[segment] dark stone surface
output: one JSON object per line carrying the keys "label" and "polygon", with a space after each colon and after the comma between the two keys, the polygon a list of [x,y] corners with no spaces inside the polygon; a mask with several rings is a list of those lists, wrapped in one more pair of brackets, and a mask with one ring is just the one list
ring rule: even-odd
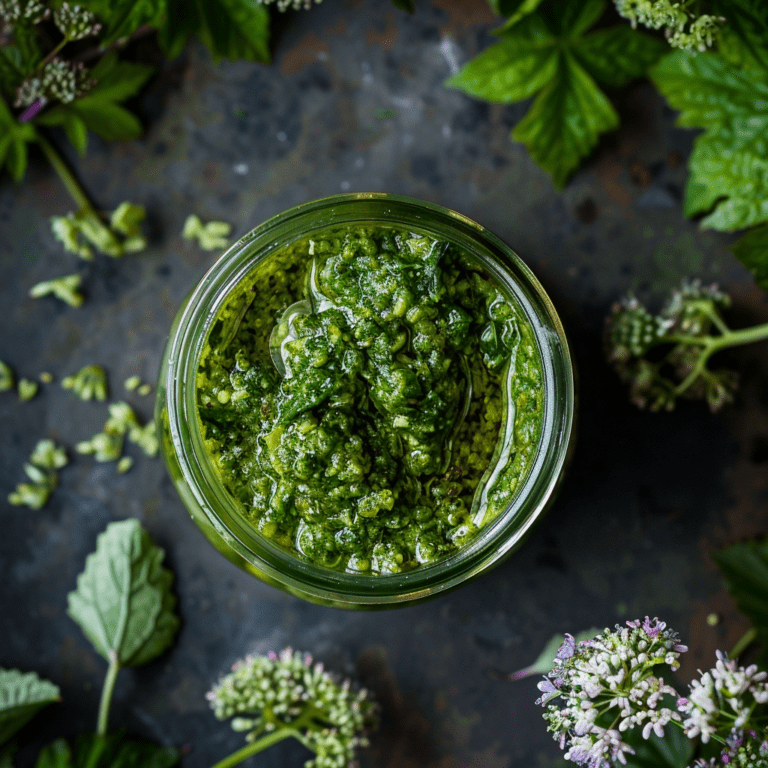
{"label": "dark stone surface", "polygon": [[[628,290],[657,296],[688,274],[719,282],[734,295],[733,325],[767,320],[768,302],[726,250],[732,239],[683,220],[680,201],[693,134],[673,127],[674,116],[646,82],[615,95],[624,125],[605,140],[561,195],[508,133],[527,107],[478,104],[440,83],[489,41],[493,20],[481,0],[433,0],[408,17],[380,0],[337,0],[283,20],[274,65],[212,64],[203,48],[194,45],[164,69],[140,101],[148,126],[142,142],[106,144],[94,137],[78,168],[86,186],[106,210],[128,198],[149,207],[152,242],[146,252],[116,261],[101,256],[89,264],[63,252],[49,232],[48,217],[73,208],[55,176],[36,155],[23,184],[0,178],[0,357],[29,379],[49,370],[57,378],[32,401],[20,404],[13,394],[0,394],[0,608],[0,665],[37,671],[61,685],[65,704],[50,708],[23,732],[22,768],[45,740],[93,728],[105,665],[66,614],[66,595],[108,521],[137,516],[163,548],[174,572],[183,625],[176,647],[148,667],[120,673],[111,721],[166,745],[192,745],[183,768],[205,768],[239,746],[242,739],[210,714],[203,694],[237,657],[289,646],[311,651],[335,669],[360,676],[384,704],[383,727],[363,764],[380,768],[544,767],[557,765],[559,751],[544,730],[532,679],[505,686],[489,670],[515,670],[531,662],[551,635],[648,615],[665,618],[690,645],[680,679],[713,662],[714,649],[730,647],[745,628],[721,586],[707,552],[745,536],[767,533],[768,351],[762,344],[731,355],[744,377],[740,400],[716,417],[695,403],[663,416],[636,412],[601,355],[602,322],[612,301]],[[431,603],[394,612],[350,613],[312,606],[257,582],[231,565],[208,545],[186,515],[161,462],[139,456],[128,475],[79,455],[61,473],[61,483],[42,512],[8,506],[4,498],[23,477],[22,464],[38,439],[47,435],[71,447],[102,428],[107,406],[76,401],[58,382],[88,362],[107,367],[114,399],[126,398],[147,419],[152,401],[122,391],[123,379],[136,373],[153,382],[168,327],[179,303],[215,258],[180,238],[181,225],[189,212],[234,223],[237,236],[291,205],[342,191],[385,191],[419,197],[456,209],[490,228],[519,252],[546,286],[568,327],[581,378],[580,433],[575,459],[556,505],[513,558],[479,580]],[[39,280],[74,272],[82,273],[89,301],[76,311],[51,298],[28,300],[26,291]],[[306,758],[302,747],[286,743],[251,761],[263,768],[298,765]],[[704,620],[713,611],[723,618],[714,628]]]}

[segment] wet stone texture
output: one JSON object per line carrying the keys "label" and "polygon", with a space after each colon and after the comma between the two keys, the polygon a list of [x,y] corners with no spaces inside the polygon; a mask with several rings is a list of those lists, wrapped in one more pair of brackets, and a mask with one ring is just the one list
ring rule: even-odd
{"label": "wet stone texture", "polygon": [[[358,676],[384,703],[382,730],[362,763],[379,768],[543,768],[562,764],[535,705],[535,681],[500,684],[490,671],[519,669],[531,662],[551,635],[643,616],[662,616],[690,645],[680,680],[711,664],[716,648],[729,648],[745,629],[709,560],[709,551],[748,536],[768,533],[766,496],[768,451],[767,346],[743,348],[731,356],[744,378],[739,401],[714,417],[700,404],[686,404],[670,415],[636,412],[601,355],[603,320],[613,300],[631,288],[643,297],[659,296],[687,274],[718,281],[734,297],[733,325],[767,321],[768,302],[726,250],[732,238],[702,230],[682,217],[681,199],[693,134],[673,127],[674,116],[646,82],[615,95],[623,127],[606,139],[561,195],[508,133],[527,107],[483,105],[442,86],[443,80],[491,41],[492,17],[481,0],[424,0],[414,17],[396,11],[380,0],[336,0],[279,21],[274,64],[214,63],[196,44],[164,68],[139,102],[148,129],[142,142],[107,144],[94,137],[78,171],[99,205],[111,210],[125,198],[148,206],[152,239],[146,252],[117,261],[101,256],[89,264],[63,252],[49,232],[48,217],[73,208],[55,176],[36,155],[23,184],[0,178],[0,357],[26,378],[49,370],[57,379],[28,404],[0,394],[0,665],[37,671],[61,685],[64,705],[51,707],[26,730],[19,765],[30,766],[41,743],[94,727],[104,665],[66,614],[66,599],[99,532],[112,520],[137,516],[163,548],[173,569],[183,625],[175,648],[144,668],[120,673],[111,721],[165,745],[190,746],[183,768],[205,768],[241,745],[242,739],[210,714],[203,694],[237,657],[292,646],[310,651],[336,669]],[[455,209],[487,226],[519,252],[543,282],[567,325],[580,375],[579,442],[571,470],[554,507],[513,558],[471,584],[427,604],[390,613],[349,613],[305,604],[241,573],[210,547],[189,519],[160,461],[139,456],[126,476],[85,456],[72,459],[48,505],[40,513],[9,506],[4,498],[23,477],[22,465],[37,440],[47,435],[70,447],[100,430],[106,405],[80,402],[58,386],[61,378],[88,363],[102,363],[109,372],[113,399],[127,399],[146,420],[153,402],[121,389],[129,374],[154,381],[165,337],[178,304],[215,258],[179,236],[187,214],[233,222],[237,236],[292,205],[343,191],[386,191],[421,198]],[[88,299],[82,309],[25,297],[31,284],[72,271],[82,274]],[[266,768],[298,765],[307,757],[302,747],[286,742],[252,761]],[[713,611],[722,618],[713,628],[705,620]]]}

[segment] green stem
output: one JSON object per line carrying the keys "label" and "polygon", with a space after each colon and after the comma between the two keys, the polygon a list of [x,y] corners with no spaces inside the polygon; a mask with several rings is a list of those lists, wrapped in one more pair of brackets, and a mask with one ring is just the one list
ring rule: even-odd
{"label": "green stem", "polygon": [[738,658],[746,649],[750,645],[754,642],[757,636],[756,629],[751,628],[740,638],[729,653],[729,658],[734,659]]}
{"label": "green stem", "polygon": [[43,152],[71,196],[80,209],[84,209],[95,214],[96,210],[85,192],[77,180],[70,168],[51,143],[36,128],[37,136],[37,141]]}
{"label": "green stem", "polygon": [[69,41],[69,37],[65,37],[56,45],[54,49],[49,52],[36,68],[36,72],[41,72],[44,67],[60,52]]}
{"label": "green stem", "polygon": [[109,712],[115,683],[120,666],[117,656],[114,652],[110,652],[110,665],[105,679],[100,702],[97,725],[97,735],[104,736],[107,732]]}
{"label": "green stem", "polygon": [[246,746],[235,752],[219,762],[215,764],[212,768],[230,768],[239,764],[248,758],[262,751],[287,738],[298,736],[298,732],[293,729],[286,728],[277,730]]}

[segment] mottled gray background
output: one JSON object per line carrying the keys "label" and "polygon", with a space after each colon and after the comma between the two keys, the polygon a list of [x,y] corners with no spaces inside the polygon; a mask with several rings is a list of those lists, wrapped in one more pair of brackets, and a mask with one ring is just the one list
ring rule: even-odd
{"label": "mottled gray background", "polygon": [[[612,301],[629,289],[657,296],[688,274],[718,281],[733,294],[735,325],[768,320],[768,302],[726,250],[733,237],[704,232],[682,218],[681,198],[693,133],[673,128],[674,116],[647,82],[614,94],[623,127],[606,138],[561,195],[508,133],[527,108],[483,105],[442,86],[443,80],[490,42],[493,19],[482,0],[422,0],[414,17],[396,11],[384,0],[327,0],[321,7],[281,19],[275,34],[275,63],[269,67],[245,63],[215,65],[198,44],[164,67],[137,104],[148,130],[142,142],[106,144],[92,135],[87,158],[76,163],[86,187],[106,210],[126,199],[148,206],[152,238],[146,253],[85,263],[62,251],[49,232],[48,217],[73,208],[55,175],[36,154],[23,184],[0,178],[0,357],[29,379],[50,370],[58,379],[27,404],[8,393],[0,394],[0,666],[37,670],[61,686],[65,704],[51,707],[23,732],[22,768],[45,740],[93,728],[105,665],[65,613],[66,599],[98,534],[110,520],[136,516],[164,548],[174,573],[183,625],[175,648],[147,667],[120,673],[111,722],[167,745],[190,746],[183,768],[206,768],[243,742],[210,714],[203,694],[237,657],[289,645],[311,651],[337,669],[357,674],[384,705],[383,726],[363,763],[376,768],[543,768],[558,765],[558,749],[545,732],[532,679],[508,685],[492,680],[489,669],[513,670],[528,664],[552,635],[650,614],[665,618],[691,646],[680,675],[686,682],[745,630],[707,554],[746,535],[767,534],[767,345],[744,348],[730,355],[744,376],[739,402],[714,417],[701,404],[686,404],[672,415],[635,412],[601,354],[603,319]],[[134,372],[153,382],[165,337],[178,304],[215,258],[179,236],[187,214],[233,222],[237,236],[291,205],[343,191],[387,191],[421,198],[458,210],[490,228],[520,253],[550,292],[570,333],[581,379],[580,432],[576,457],[556,505],[512,559],[470,585],[426,605],[385,613],[351,613],[312,606],[255,581],[216,554],[189,520],[160,461],[137,455],[134,470],[123,476],[87,457],[75,457],[44,510],[9,507],[4,498],[23,477],[22,465],[38,438],[49,436],[69,446],[101,429],[107,406],[80,402],[59,387],[60,378],[91,362],[108,368],[114,400],[123,398],[122,381]],[[82,309],[25,296],[38,280],[76,271],[83,275],[88,301]],[[307,753],[287,742],[251,761],[263,768],[300,765]],[[144,419],[151,415],[151,398],[127,397]],[[722,617],[714,628],[704,620],[713,611]]]}

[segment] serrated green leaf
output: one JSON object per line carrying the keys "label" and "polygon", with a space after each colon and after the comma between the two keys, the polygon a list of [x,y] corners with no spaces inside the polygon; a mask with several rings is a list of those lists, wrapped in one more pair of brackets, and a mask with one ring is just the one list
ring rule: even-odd
{"label": "serrated green leaf", "polygon": [[10,670],[0,669],[0,744],[4,744],[19,730],[41,709],[49,704],[59,700],[59,688],[51,682],[41,679],[35,672],[23,673],[16,670]]}
{"label": "serrated green leaf", "polygon": [[748,232],[730,248],[738,260],[754,275],[756,284],[762,289],[768,291],[768,225],[763,225]]}
{"label": "serrated green leaf", "polygon": [[760,660],[761,666],[765,668],[768,658],[768,601],[768,540],[764,539],[735,544],[717,552],[712,553],[712,557],[724,578],[727,590],[734,599],[740,611],[745,614],[756,631],[758,641],[764,650]]}
{"label": "serrated green leaf", "polygon": [[[626,768],[687,768],[690,764],[693,754],[693,748],[694,742],[685,735],[682,729],[671,721],[664,729],[664,737],[660,738],[653,733],[647,740],[641,738],[636,729],[624,738],[636,750],[634,755],[626,754]],[[673,697],[667,697],[665,705],[674,710],[675,706]]]}
{"label": "serrated green leaf", "polygon": [[194,33],[209,49],[215,62],[225,58],[233,61],[243,59],[266,63],[270,62],[269,39],[270,16],[267,8],[255,0],[219,0],[215,4],[199,0],[167,0],[166,16],[159,28],[159,39],[168,57],[172,58],[179,54],[189,36]]}
{"label": "serrated green leaf", "polygon": [[110,524],[98,538],[96,551],[87,557],[85,571],[78,578],[77,589],[68,595],[68,613],[78,624],[100,654],[109,661],[113,659],[121,666],[137,666],[148,662],[171,645],[180,622],[174,612],[176,600],[171,591],[172,573],[161,566],[164,555],[163,550],[154,545],[149,535],[135,519]]}
{"label": "serrated green leaf", "polygon": [[140,138],[143,133],[143,128],[137,117],[128,110],[116,103],[102,101],[95,98],[86,97],[71,103],[71,108],[82,122],[91,130],[108,140],[134,140]]}
{"label": "serrated green leaf", "polygon": [[572,41],[581,36],[597,22],[606,10],[607,6],[607,0],[580,0],[580,2],[546,3],[542,5],[540,11],[547,20],[550,27],[557,36]]}
{"label": "serrated green leaf", "polygon": [[768,69],[768,4],[761,0],[713,0],[712,13],[726,18],[727,22],[721,30],[718,46],[718,52],[733,65],[741,69]]}
{"label": "serrated green leaf", "polygon": [[704,127],[706,132],[697,138],[689,164],[691,173],[686,190],[685,211],[688,216],[711,211],[702,222],[702,226],[727,231],[754,225],[768,220],[768,71],[740,71],[720,56],[709,53],[694,55],[676,51],[662,60],[652,71],[652,78],[673,107],[682,110],[677,123],[689,127]]}
{"label": "serrated green leaf", "polygon": [[586,71],[569,55],[565,55],[567,66],[561,68],[558,78],[551,81],[537,97],[528,113],[516,126],[512,134],[515,139],[525,144],[534,159],[542,168],[550,173],[557,188],[562,188],[572,172],[595,147],[600,134],[618,126],[619,118],[609,101]]}
{"label": "serrated green leaf", "polygon": [[179,756],[177,750],[162,747],[143,741],[127,738],[123,732],[111,732],[102,737],[92,733],[77,736],[71,748],[64,739],[59,739],[43,749],[38,758],[35,768],[171,768],[179,763]]}
{"label": "serrated green leaf", "polygon": [[155,71],[154,67],[147,65],[133,63],[118,60],[117,55],[114,51],[105,55],[91,73],[97,84],[88,94],[85,98],[96,96],[101,100],[119,102],[137,94]]}
{"label": "serrated green leaf", "polygon": [[497,103],[512,103],[531,97],[557,75],[559,60],[557,41],[551,34],[541,18],[536,15],[529,17],[512,30],[504,34],[504,40],[492,46],[472,60],[457,74],[446,81],[447,86],[461,90],[473,97]]}
{"label": "serrated green leaf", "polygon": [[628,26],[618,26],[592,33],[578,40],[574,47],[575,54],[588,73],[600,83],[607,86],[617,88],[645,75],[650,67],[668,50],[667,44],[656,38],[640,33]]}

